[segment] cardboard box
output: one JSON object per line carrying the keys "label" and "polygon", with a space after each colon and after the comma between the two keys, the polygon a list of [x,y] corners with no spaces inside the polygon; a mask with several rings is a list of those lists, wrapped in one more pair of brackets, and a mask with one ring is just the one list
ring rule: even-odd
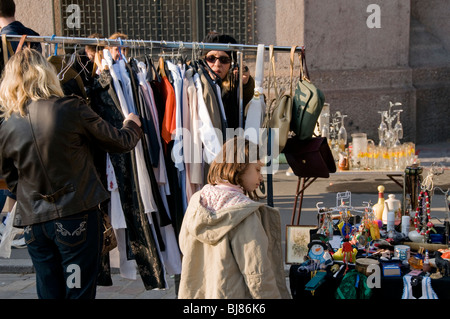
{"label": "cardboard box", "polygon": [[398,263],[382,263],[383,276],[388,277],[397,277],[401,276],[401,271],[400,267]]}

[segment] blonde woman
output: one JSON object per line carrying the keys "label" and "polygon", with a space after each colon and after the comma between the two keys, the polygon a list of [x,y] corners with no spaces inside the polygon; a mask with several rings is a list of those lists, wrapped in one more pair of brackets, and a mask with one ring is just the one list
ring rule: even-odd
{"label": "blonde woman", "polygon": [[183,255],[181,279],[178,298],[220,299],[269,298],[290,298],[285,279],[281,245],[281,233],[280,216],[278,210],[257,202],[256,190],[262,179],[261,170],[262,164],[258,159],[258,149],[256,145],[241,137],[235,137],[224,144],[223,148],[211,165],[208,176],[208,184],[192,196],[183,220],[179,238],[180,247]]}
{"label": "blonde woman", "polygon": [[32,49],[26,48],[11,57],[3,72],[0,87],[0,114],[2,122],[0,126],[0,173],[5,179],[9,188],[17,197],[14,227],[24,227],[25,239],[36,273],[36,285],[39,298],[95,298],[98,268],[102,243],[102,223],[98,205],[109,197],[96,172],[91,152],[91,148],[101,148],[109,152],[127,152],[134,148],[142,134],[138,116],[131,114],[125,120],[122,129],[117,129],[104,121],[78,97],[64,97],[55,70],[40,53]]}

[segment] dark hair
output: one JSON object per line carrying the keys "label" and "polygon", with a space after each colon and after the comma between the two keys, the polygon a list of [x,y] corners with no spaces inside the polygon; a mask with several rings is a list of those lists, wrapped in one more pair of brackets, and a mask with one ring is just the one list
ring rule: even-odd
{"label": "dark hair", "polygon": [[15,15],[15,4],[13,0],[0,0],[0,17],[14,17]]}
{"label": "dark hair", "polygon": [[[210,31],[207,35],[203,40],[202,42],[205,43],[214,43],[233,44],[237,44],[237,42],[234,38],[230,36],[225,34],[221,34],[215,31]],[[237,55],[235,51],[223,51],[230,57],[235,61],[237,60]],[[202,50],[202,55],[206,55],[210,50]]]}

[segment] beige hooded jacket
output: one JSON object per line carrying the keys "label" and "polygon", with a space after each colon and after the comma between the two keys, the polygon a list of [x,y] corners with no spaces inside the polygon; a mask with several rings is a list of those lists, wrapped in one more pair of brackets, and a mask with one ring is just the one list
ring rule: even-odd
{"label": "beige hooded jacket", "polygon": [[181,299],[225,299],[264,298],[262,299],[291,298],[286,285],[281,245],[281,225],[279,211],[260,203],[254,202],[236,205],[212,213],[200,204],[200,191],[192,196],[185,214],[179,237],[180,248],[183,254],[181,279],[178,296]]}

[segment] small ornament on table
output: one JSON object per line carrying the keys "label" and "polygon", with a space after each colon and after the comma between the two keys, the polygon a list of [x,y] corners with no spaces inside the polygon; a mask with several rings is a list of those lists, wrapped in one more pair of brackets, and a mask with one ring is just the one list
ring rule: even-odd
{"label": "small ornament on table", "polygon": [[353,258],[353,247],[349,240],[349,236],[346,236],[344,239],[342,246],[343,257],[343,261],[346,267],[344,274],[347,272],[348,268],[348,263],[354,261]]}
{"label": "small ornament on table", "polygon": [[431,266],[429,261],[429,257],[428,250],[426,250],[424,259],[423,264],[423,271],[426,272],[430,272],[431,270]]}
{"label": "small ornament on table", "polygon": [[314,261],[318,264],[320,269],[325,269],[329,265],[333,264],[333,259],[330,253],[331,247],[327,241],[327,238],[319,234],[317,234],[312,236],[311,242],[308,245],[308,258]]}

